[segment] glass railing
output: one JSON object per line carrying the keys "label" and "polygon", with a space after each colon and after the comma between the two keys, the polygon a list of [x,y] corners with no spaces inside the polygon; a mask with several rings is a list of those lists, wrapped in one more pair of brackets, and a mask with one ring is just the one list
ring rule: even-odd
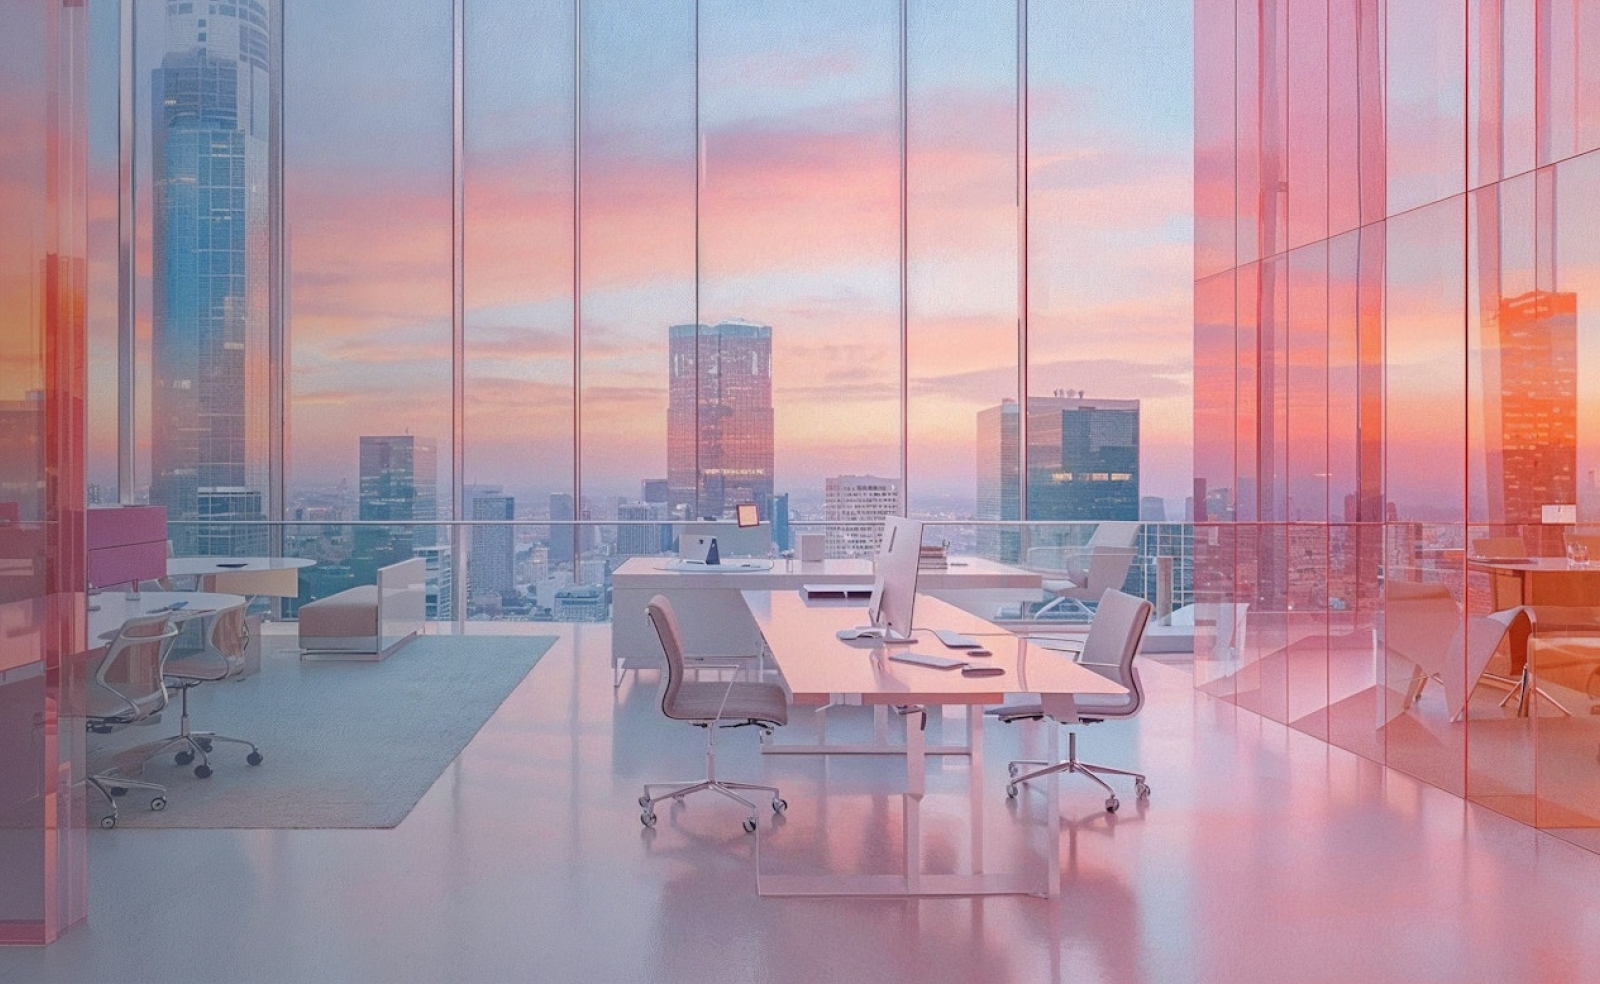
{"label": "glass railing", "polygon": [[[302,558],[313,562],[298,571],[299,594],[273,602],[272,616],[292,620],[302,604],[375,579],[378,568],[417,556],[426,561],[427,617],[435,621],[518,621],[607,622],[611,617],[612,577],[633,559],[676,559],[688,536],[715,536],[721,558],[763,558],[803,571],[805,557],[868,560],[876,551],[877,524],[795,520],[775,531],[769,523],[743,529],[732,523],[632,520],[463,521],[430,523],[303,521],[169,524],[175,543],[205,543],[208,555],[266,555]],[[1113,587],[1152,601],[1155,629],[1188,638],[1194,592],[1193,525],[1184,523],[1092,522],[1018,523],[925,519],[924,545],[942,549],[943,560],[930,556],[925,569],[944,570],[943,580],[955,586],[970,558],[1027,575],[1008,588],[965,591],[953,586],[944,592],[957,604],[1020,631],[1083,631],[1105,589]]]}

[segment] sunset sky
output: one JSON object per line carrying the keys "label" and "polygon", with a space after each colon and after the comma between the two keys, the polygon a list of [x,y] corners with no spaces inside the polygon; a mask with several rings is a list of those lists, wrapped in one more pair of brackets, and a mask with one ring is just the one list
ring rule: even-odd
{"label": "sunset sky", "polygon": [[[467,2],[466,481],[520,488],[570,489],[574,440],[573,278],[581,284],[580,440],[585,489],[636,495],[638,478],[665,475],[666,337],[669,324],[739,317],[773,325],[778,489],[820,488],[826,475],[899,471],[900,158],[897,3],[767,3],[701,2],[697,102],[694,5],[683,0],[583,4],[580,244],[574,251],[573,11],[561,3]],[[357,0],[326,4],[287,0],[285,146],[291,306],[290,484],[355,478],[358,436],[411,431],[448,441],[450,430],[451,193],[449,4]],[[1189,3],[1033,4],[1029,35],[1029,383],[1036,394],[1062,388],[1143,401],[1144,491],[1180,503],[1189,490],[1192,156]],[[1016,14],[1004,4],[913,1],[908,8],[909,454],[913,499],[974,489],[976,412],[1017,393]],[[115,278],[114,78],[95,77],[92,270]],[[162,49],[160,4],[141,23],[140,114]],[[101,399],[90,413],[102,473],[114,404]],[[142,195],[142,268],[148,276],[149,194]],[[148,336],[148,289],[143,290],[140,323]]]}

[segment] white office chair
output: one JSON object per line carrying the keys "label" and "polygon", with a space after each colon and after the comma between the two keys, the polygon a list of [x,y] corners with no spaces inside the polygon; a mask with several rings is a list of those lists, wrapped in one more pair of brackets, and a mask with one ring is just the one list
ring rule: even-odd
{"label": "white office chair", "polygon": [[[1039,699],[987,710],[1006,724],[1022,720],[1037,720],[1047,717],[1069,727],[1136,715],[1144,703],[1144,694],[1138,672],[1133,664],[1152,610],[1149,602],[1110,588],[1103,593],[1077,662],[1126,687],[1128,694],[1109,697],[1081,695],[1045,695]],[[1008,764],[1009,781],[1006,790],[1008,798],[1016,798],[1020,784],[1061,772],[1084,775],[1099,785],[1106,793],[1105,809],[1113,813],[1121,806],[1113,788],[1102,778],[1103,774],[1133,777],[1137,799],[1147,800],[1151,791],[1144,774],[1078,761],[1076,747],[1076,732],[1068,730],[1068,759],[1054,764],[1040,760],[1017,760]],[[1028,772],[1023,766],[1040,766]]]}
{"label": "white office chair", "polygon": [[1043,589],[1056,597],[1051,604],[1069,604],[1083,610],[1107,590],[1121,590],[1137,552],[1135,545],[1140,525],[1136,522],[1106,521],[1099,524],[1086,544],[1079,546],[1032,547],[1027,553],[1027,567],[1041,572]]}
{"label": "white office chair", "polygon": [[[163,665],[177,631],[166,612],[132,617],[121,626],[107,648],[107,653],[88,681],[85,698],[87,731],[97,734],[105,734],[154,720],[166,707],[169,699],[162,675]],[[100,820],[101,827],[114,828],[118,818],[117,798],[133,788],[152,792],[149,808],[160,812],[167,804],[165,786],[121,775],[114,768],[91,772],[85,782],[104,796],[110,809]]]}
{"label": "white office chair", "polygon": [[[773,813],[781,814],[788,808],[777,787],[719,780],[715,771],[715,731],[723,727],[758,726],[765,738],[775,727],[787,724],[787,702],[782,686],[759,682],[705,682],[685,680],[686,663],[676,618],[669,601],[659,594],[648,603],[647,615],[656,631],[667,661],[661,696],[661,710],[666,717],[706,729],[706,774],[705,779],[670,783],[647,783],[639,800],[642,824],[653,828],[657,819],[654,806],[667,797],[678,801],[695,792],[710,790],[739,802],[751,812],[743,824],[746,832],[755,832],[757,825],[757,807],[737,790],[768,792]],[[736,663],[724,666],[697,661],[696,668],[738,669]]]}
{"label": "white office chair", "polygon": [[264,759],[257,746],[248,740],[207,731],[191,732],[187,699],[190,689],[203,683],[220,681],[238,676],[245,667],[244,649],[247,643],[246,602],[242,602],[206,616],[202,649],[170,655],[163,670],[168,688],[179,692],[181,712],[179,733],[151,746],[146,758],[162,754],[176,747],[175,764],[182,766],[199,759],[193,770],[197,778],[208,778],[212,773],[208,756],[217,742],[248,746],[247,763],[252,766],[260,765]]}

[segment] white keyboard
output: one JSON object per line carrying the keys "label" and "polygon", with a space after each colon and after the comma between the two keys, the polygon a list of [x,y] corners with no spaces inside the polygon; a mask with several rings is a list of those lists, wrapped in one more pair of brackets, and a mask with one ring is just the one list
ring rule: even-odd
{"label": "white keyboard", "polygon": [[911,652],[889,655],[891,660],[939,669],[948,669],[966,666],[966,661],[933,655]]}

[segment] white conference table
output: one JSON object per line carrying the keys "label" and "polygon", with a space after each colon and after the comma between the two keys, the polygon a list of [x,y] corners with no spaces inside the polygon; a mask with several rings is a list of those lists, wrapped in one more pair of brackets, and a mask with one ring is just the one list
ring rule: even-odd
{"label": "white conference table", "polygon": [[195,577],[203,590],[251,596],[296,597],[299,593],[297,570],[315,564],[311,559],[291,557],[264,557],[187,556],[167,558],[167,577]]}
{"label": "white conference table", "polygon": [[[628,560],[612,573],[612,664],[614,685],[620,685],[624,670],[664,666],[664,654],[644,612],[650,599],[660,593],[673,603],[686,651],[694,656],[746,658],[762,654],[762,636],[740,593],[744,591],[796,590],[807,584],[872,586],[873,562],[869,559],[741,561],[730,559],[726,565],[684,569],[672,557],[637,557]],[[1042,589],[1039,574],[982,558],[953,556],[947,569],[918,571],[918,591],[975,610],[994,610],[1007,603],[1025,599],[1037,600]],[[754,562],[756,567],[734,565]]]}
{"label": "white conference table", "polygon": [[[839,640],[834,632],[860,623],[864,608],[859,602],[809,601],[793,590],[742,593],[795,705],[821,707],[838,704],[922,708],[921,715],[940,714],[949,705],[966,711],[971,871],[964,873],[924,872],[921,805],[925,790],[925,721],[907,713],[904,745],[876,749],[905,755],[902,872],[889,875],[843,874],[763,874],[758,850],[757,893],[778,896],[968,896],[998,894],[1056,895],[1060,887],[1058,777],[1049,777],[1044,862],[1022,872],[989,872],[983,864],[983,707],[1004,702],[1008,695],[1124,695],[1127,689],[1058,653],[1035,645],[983,619],[932,597],[919,595],[916,604],[917,644],[892,646]],[[908,651],[961,658],[959,650],[947,650],[923,625],[977,636],[994,655],[970,658],[973,663],[1001,668],[1003,675],[971,678],[956,670],[935,669],[890,660],[888,655]],[[858,753],[859,748],[834,749],[825,743],[798,748],[809,754]],[[1046,755],[1055,760],[1058,728],[1050,726]]]}

